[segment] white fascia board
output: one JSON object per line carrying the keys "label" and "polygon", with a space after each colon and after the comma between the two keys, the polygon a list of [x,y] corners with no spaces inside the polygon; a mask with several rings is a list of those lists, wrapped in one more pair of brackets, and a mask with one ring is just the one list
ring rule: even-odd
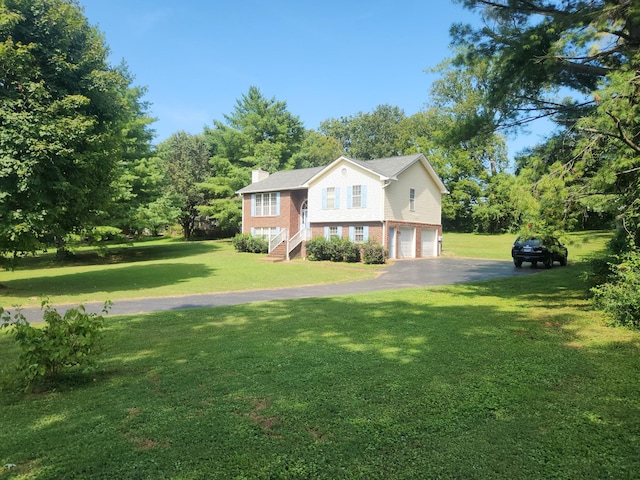
{"label": "white fascia board", "polygon": [[333,169],[336,165],[342,162],[346,162],[357,168],[368,172],[380,178],[381,181],[392,180],[397,178],[389,178],[385,176],[379,174],[379,173],[365,167],[360,164],[355,162],[350,158],[343,155],[337,159],[332,162],[314,176],[307,181],[303,186],[307,188],[318,179],[323,176],[329,171]]}

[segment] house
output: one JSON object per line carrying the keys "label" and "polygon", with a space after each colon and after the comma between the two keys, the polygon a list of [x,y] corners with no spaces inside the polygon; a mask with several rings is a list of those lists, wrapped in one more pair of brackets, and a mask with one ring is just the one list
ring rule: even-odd
{"label": "house", "polygon": [[441,197],[448,192],[423,153],[365,161],[361,161],[342,156],[327,166],[276,172],[272,174],[260,170],[252,171],[252,183],[236,192],[242,196],[242,232],[270,239],[269,255],[279,255],[288,258],[305,254],[304,241],[318,236],[347,238],[354,242],[364,242],[372,238],[387,249],[390,258],[409,258],[437,256],[442,233],[441,218]]}

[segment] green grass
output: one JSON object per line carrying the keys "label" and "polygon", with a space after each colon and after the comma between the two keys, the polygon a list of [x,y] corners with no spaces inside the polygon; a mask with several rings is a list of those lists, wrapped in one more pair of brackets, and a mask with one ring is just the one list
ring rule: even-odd
{"label": "green grass", "polygon": [[[43,479],[160,479],[260,479],[425,478],[468,479],[633,478],[640,469],[640,333],[607,327],[600,314],[589,309],[579,277],[581,266],[574,265],[525,276],[461,285],[339,297],[277,302],[108,318],[106,344],[97,373],[93,377],[71,376],[55,390],[28,395],[0,393],[3,421],[0,431],[0,464],[17,464],[11,471],[0,471],[0,478]],[[0,335],[0,365],[9,363],[17,352],[7,335]]]}
{"label": "green grass", "polygon": [[[0,479],[160,479],[258,479],[427,478],[466,479],[633,478],[640,469],[640,332],[610,327],[601,313],[591,310],[580,275],[585,267],[577,260],[602,248],[609,233],[571,235],[570,266],[512,278],[451,286],[115,317],[108,316],[104,350],[94,375],[69,374],[56,388],[26,395],[7,389],[0,392],[3,419],[0,434]],[[376,268],[308,262],[270,264],[253,255],[236,254],[226,242],[180,243],[166,240],[113,248],[101,258],[91,251],[80,252],[75,265],[61,267],[44,255],[31,260],[20,270],[0,273],[6,296],[22,287],[20,299],[35,293],[34,284],[56,291],[56,301],[155,294],[257,288],[270,276],[281,282],[343,281],[375,274]],[[445,254],[508,260],[512,236],[445,235]],[[18,350],[5,330],[0,333],[0,365],[11,365]],[[0,375],[0,385],[11,386],[6,366]]]}
{"label": "green grass", "polygon": [[[511,247],[517,235],[511,234],[494,235],[453,233],[445,233],[443,237],[443,256],[447,256],[504,260],[510,260]],[[589,231],[587,232],[576,232],[568,234],[566,239],[563,239],[569,251],[569,261],[582,258],[602,249],[606,242],[612,237],[612,233],[604,231]]]}
{"label": "green grass", "polygon": [[[73,261],[62,263],[56,261],[54,253],[25,258],[14,271],[0,271],[0,306],[38,306],[45,297],[55,304],[113,301],[129,298],[175,296],[193,294],[346,282],[371,278],[384,267],[370,265],[299,261],[280,263],[261,261],[266,256],[236,252],[229,241],[191,242],[187,243],[173,239],[162,239],[123,245],[114,245],[103,251],[89,248],[78,249]],[[514,235],[482,235],[447,233],[444,238],[444,256],[450,256],[510,260],[510,250]],[[568,244],[570,262],[602,247],[611,234],[607,232],[571,233]]]}
{"label": "green grass", "polygon": [[26,306],[40,305],[42,297],[48,297],[52,303],[81,303],[129,298],[175,296],[192,294],[345,282],[371,278],[380,270],[380,266],[299,261],[275,263],[261,260],[267,256],[236,252],[229,241],[185,242],[167,239],[112,246],[105,252],[83,249],[78,251],[74,262],[57,263],[53,254],[28,258],[13,271],[0,271],[0,304],[6,308],[15,305]]}

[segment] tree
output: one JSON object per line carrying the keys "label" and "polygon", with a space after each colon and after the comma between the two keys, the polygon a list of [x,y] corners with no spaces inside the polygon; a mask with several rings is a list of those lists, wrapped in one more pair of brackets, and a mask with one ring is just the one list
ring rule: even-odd
{"label": "tree", "polygon": [[240,228],[242,211],[241,202],[235,195],[236,191],[248,184],[251,178],[251,170],[259,168],[271,172],[295,167],[294,157],[301,147],[305,134],[303,126],[299,119],[288,111],[286,102],[265,98],[257,87],[253,86],[237,102],[232,114],[224,115],[224,121],[213,120],[213,128],[205,128],[204,137],[212,154],[210,176],[199,185],[206,197],[200,208],[201,213],[214,219],[219,229],[232,233]]}
{"label": "tree", "polygon": [[[487,99],[486,77],[491,74],[488,64],[476,65],[473,69],[463,70],[456,68],[449,62],[445,62],[436,69],[443,76],[432,84],[430,101],[423,112],[413,116],[413,142],[425,153],[429,152],[429,159],[451,193],[443,198],[443,226],[449,230],[462,231],[497,229],[501,231],[512,229],[508,223],[512,217],[499,214],[500,219],[495,218],[498,213],[510,210],[510,204],[499,205],[495,202],[506,200],[504,196],[489,192],[504,178],[508,163],[505,140],[496,130],[503,114],[501,110],[492,108]],[[487,207],[491,203],[491,211],[473,211],[483,205]]]}
{"label": "tree", "polygon": [[[502,124],[507,128],[523,124],[536,117],[549,116],[578,139],[571,154],[556,160],[565,171],[560,175],[573,177],[573,185],[566,200],[571,203],[581,202],[591,208],[595,206],[617,214],[624,234],[632,245],[640,246],[640,208],[637,201],[640,182],[640,133],[638,112],[640,57],[640,4],[631,0],[565,1],[519,0],[502,1],[480,0],[459,0],[468,8],[480,11],[486,21],[483,28],[475,30],[468,26],[457,25],[452,30],[454,42],[461,50],[455,61],[459,65],[467,68],[489,60],[494,68],[490,81],[491,105],[507,104],[511,106]],[[575,97],[561,100],[556,98],[559,91],[572,93]]]}
{"label": "tree", "polygon": [[169,183],[170,191],[177,197],[181,211],[179,219],[186,240],[190,240],[194,231],[197,218],[200,213],[198,207],[204,204],[205,197],[200,184],[206,180],[210,174],[209,160],[210,154],[203,136],[199,135],[191,135],[184,132],[178,132],[158,146],[158,154],[162,160]]}
{"label": "tree", "polygon": [[261,168],[272,173],[283,169],[291,157],[299,150],[304,134],[304,128],[298,117],[291,114],[287,109],[286,102],[265,98],[257,87],[251,86],[248,92],[236,101],[236,105],[232,113],[224,116],[224,122],[214,121],[213,129],[205,129],[205,135],[209,136],[209,141],[215,155],[228,159],[233,165],[250,169]]}
{"label": "tree", "polygon": [[[115,196],[113,204],[109,210],[106,222],[129,234],[139,235],[146,229],[155,234],[162,228],[176,221],[180,211],[176,203],[176,197],[168,188],[168,181],[161,160],[156,156],[151,144],[155,133],[150,127],[155,119],[148,115],[148,103],[142,100],[147,88],[135,87],[127,90],[125,98],[128,111],[128,120],[123,125],[123,134],[122,155],[117,168],[117,178],[114,183]],[[123,64],[119,68],[123,75],[132,82],[133,78],[129,73],[127,67]]]}
{"label": "tree", "polygon": [[4,0],[0,6],[0,163],[0,253],[33,251],[47,240],[54,240],[63,248],[65,236],[100,222],[114,197],[113,185],[123,151],[123,126],[130,118],[130,103],[138,100],[126,97],[131,80],[119,69],[110,67],[107,62],[108,51],[102,36],[96,28],[89,25],[78,4],[73,0]]}
{"label": "tree", "polygon": [[369,113],[360,112],[353,116],[336,119],[328,119],[321,123],[319,131],[326,136],[337,139],[342,145],[343,153],[353,158],[364,160],[389,157],[403,154],[411,147],[402,133],[402,123],[406,118],[404,113],[399,107],[388,105],[379,105],[373,112]]}
{"label": "tree", "polygon": [[293,155],[287,165],[287,167],[296,168],[307,168],[327,165],[343,154],[342,144],[335,138],[326,136],[314,130],[306,131],[300,150]]}

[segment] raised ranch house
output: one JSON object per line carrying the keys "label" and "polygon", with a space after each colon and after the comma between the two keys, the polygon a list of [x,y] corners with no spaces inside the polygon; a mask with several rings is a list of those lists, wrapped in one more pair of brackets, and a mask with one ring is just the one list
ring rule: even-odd
{"label": "raised ranch house", "polygon": [[270,239],[269,255],[287,258],[305,255],[304,241],[320,236],[346,238],[354,242],[365,242],[372,239],[383,245],[393,259],[437,256],[440,252],[441,227],[441,197],[448,192],[423,153],[365,161],[361,161],[342,156],[327,166],[276,172],[272,174],[260,170],[252,171],[252,183],[236,192],[243,196],[242,232]]}

